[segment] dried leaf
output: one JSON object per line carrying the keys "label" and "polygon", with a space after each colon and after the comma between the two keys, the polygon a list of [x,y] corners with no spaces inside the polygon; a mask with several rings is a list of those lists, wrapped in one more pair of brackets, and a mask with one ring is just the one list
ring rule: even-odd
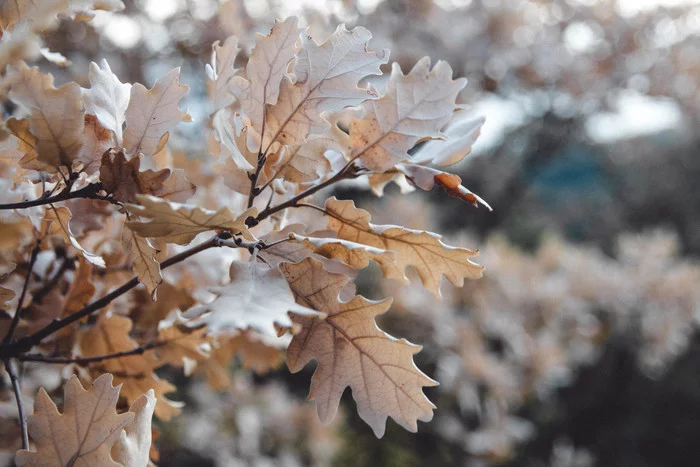
{"label": "dried leaf", "polygon": [[347,303],[339,302],[338,295],[349,279],[345,276],[328,273],[318,261],[309,259],[297,264],[284,263],[281,267],[299,303],[327,314],[326,320],[304,317],[294,317],[295,321],[303,325],[302,329],[292,340],[287,351],[288,366],[294,374],[314,359],[319,363],[312,379],[309,399],[316,401],[319,417],[323,423],[330,423],[336,414],[341,396],[346,388],[350,386],[361,418],[371,426],[378,438],[383,436],[387,417],[391,417],[409,431],[417,432],[417,420],[428,421],[432,419],[434,406],[423,394],[422,387],[437,385],[416,367],[411,357],[422,348],[403,339],[398,340],[380,330],[375,323],[375,317],[387,311],[392,300],[372,301],[358,295]]}
{"label": "dried leaf", "polygon": [[429,192],[436,184],[447,192],[451,196],[461,199],[477,207],[481,204],[491,211],[492,209],[484,200],[477,195],[473,193],[461,184],[462,180],[458,175],[452,174],[428,167],[412,164],[398,164],[397,167],[415,185]]}
{"label": "dried leaf", "polygon": [[124,136],[124,147],[127,153],[134,154],[139,151],[148,156],[155,154],[165,145],[169,131],[179,123],[191,121],[191,117],[185,112],[178,108],[179,101],[187,94],[189,88],[179,84],[179,68],[171,70],[167,75],[156,82],[152,89],[148,90],[142,85],[138,83],[132,86],[129,104],[125,114],[127,126]]}
{"label": "dried leaf", "polygon": [[310,316],[319,316],[317,312],[296,303],[287,283],[277,268],[271,268],[266,265],[236,261],[232,263],[230,270],[231,283],[225,286],[208,289],[218,296],[210,304],[195,306],[185,313],[186,318],[196,318],[195,324],[204,323],[210,332],[214,334],[226,331],[253,329],[264,335],[277,336],[275,325],[285,329],[292,328],[291,314]]}
{"label": "dried leaf", "polygon": [[73,161],[76,157],[82,145],[82,136],[84,128],[84,115],[80,93],[80,87],[75,83],[69,83],[57,89],[53,85],[53,77],[49,74],[45,75],[39,72],[38,67],[30,68],[22,62],[15,68],[10,68],[8,72],[11,77],[18,80],[13,84],[9,97],[15,102],[28,108],[31,112],[29,127],[32,134],[36,139],[36,150],[39,161],[55,167],[62,166],[71,167]]}
{"label": "dried leaf", "polygon": [[115,408],[119,396],[120,386],[112,387],[112,375],[104,374],[96,379],[89,390],[84,389],[74,374],[65,386],[63,414],[61,414],[44,389],[40,389],[34,404],[34,414],[28,417],[28,431],[36,446],[37,451],[19,450],[15,459],[18,467],[31,466],[120,466],[110,457],[110,450],[119,437],[122,431],[135,417],[132,413],[117,414]]}
{"label": "dried leaf", "polygon": [[183,245],[192,241],[199,233],[214,230],[225,230],[235,234],[240,233],[251,238],[244,221],[249,217],[257,215],[257,208],[249,209],[239,216],[235,216],[227,207],[215,212],[194,206],[176,203],[147,195],[138,195],[137,198],[141,205],[132,204],[126,205],[127,210],[138,218],[150,219],[150,222],[131,221],[125,224],[135,232],[143,237],[160,238],[170,243],[175,243]]}
{"label": "dried leaf", "polygon": [[352,201],[341,201],[334,197],[327,200],[325,208],[329,218],[328,228],[337,232],[339,238],[395,252],[397,269],[384,272],[388,278],[396,279],[404,283],[409,281],[404,274],[406,267],[413,266],[420,277],[424,287],[440,298],[440,282],[444,274],[454,285],[462,286],[464,278],[476,279],[481,277],[483,268],[468,259],[476,256],[478,252],[446,245],[440,241],[440,236],[430,232],[413,230],[391,225],[374,225],[370,223],[371,217],[367,211],[356,208]]}
{"label": "dried leaf", "polygon": [[102,127],[97,119],[94,115],[85,114],[85,128],[83,136],[83,145],[79,153],[74,162],[82,163],[82,167],[81,172],[85,172],[88,176],[97,172],[101,165],[103,156],[106,151],[116,145],[114,133]]}
{"label": "dried leaf", "polygon": [[444,131],[445,140],[432,140],[425,143],[411,158],[411,163],[423,165],[428,164],[434,164],[438,166],[445,166],[457,163],[470,153],[473,145],[480,133],[482,127],[485,121],[483,117],[470,119],[466,118],[460,118],[456,113],[447,128]]}
{"label": "dried leaf", "polygon": [[163,281],[159,263],[155,258],[157,251],[151,243],[149,239],[142,237],[133,233],[131,229],[125,226],[122,233],[122,244],[126,252],[131,256],[133,263],[133,269],[140,283],[144,284],[153,301],[156,299],[156,289]]}
{"label": "dried leaf", "polygon": [[[165,326],[159,326],[157,342],[165,344],[157,346],[151,351],[156,357],[160,364],[169,364],[175,366],[182,367],[187,365],[187,360],[196,361],[206,360],[209,356],[209,345],[205,334],[207,330],[203,328],[194,330],[187,329],[172,322],[165,321]],[[191,373],[188,370],[186,374]]]}
{"label": "dried leaf", "polygon": [[115,461],[127,467],[144,467],[149,465],[149,456],[151,447],[152,437],[151,421],[157,402],[153,390],[149,390],[132,403],[128,413],[134,414],[133,420],[121,431],[119,439],[113,446],[111,450],[111,454]]}
{"label": "dried leaf", "polygon": [[369,264],[370,260],[377,262],[386,277],[397,274],[397,267],[395,259],[395,253],[370,246],[345,240],[334,238],[327,238],[307,237],[292,233],[290,233],[290,240],[301,243],[310,248],[313,252],[326,258],[330,258],[338,260],[354,268],[361,269],[366,268]]}
{"label": "dried leaf", "polygon": [[86,113],[95,115],[101,126],[115,133],[117,145],[122,146],[122,127],[125,121],[125,113],[129,103],[131,84],[121,83],[117,77],[111,70],[106,60],[102,59],[99,66],[91,61],[89,68],[89,77],[91,88],[82,90]]}
{"label": "dried leaf", "polygon": [[415,144],[423,139],[443,137],[440,130],[452,117],[456,108],[455,103],[457,95],[466,84],[466,78],[452,80],[452,69],[446,62],[440,61],[430,71],[430,60],[426,57],[419,61],[407,75],[403,74],[398,64],[394,63],[386,94],[380,99],[364,103],[367,114],[362,120],[356,120],[351,123],[350,130],[353,147],[353,154],[358,155],[364,164],[373,171],[383,172],[409,157],[408,152]]}
{"label": "dried leaf", "polygon": [[230,89],[231,80],[238,70],[234,66],[236,58],[240,50],[238,46],[238,38],[235,36],[229,36],[221,46],[219,41],[214,42],[212,46],[212,52],[211,65],[207,64],[205,68],[209,79],[214,82],[214,89],[212,97],[213,113],[233,103],[235,99]]}
{"label": "dried leaf", "polygon": [[69,224],[72,215],[69,209],[65,207],[56,208],[51,205],[47,210],[42,221],[46,234],[53,235],[63,238],[66,243],[71,245],[78,250],[79,250],[85,259],[94,265],[104,268],[105,263],[103,258],[93,253],[89,252],[82,247],[72,232]]}
{"label": "dried leaf", "polygon": [[241,103],[241,107],[246,114],[256,132],[261,133],[267,106],[276,104],[278,100],[280,84],[289,63],[296,51],[300,31],[295,17],[291,17],[282,22],[277,20],[268,36],[259,36],[247,64],[246,70],[247,78],[236,76],[231,81],[231,90]]}
{"label": "dried leaf", "polygon": [[187,178],[183,169],[175,169],[170,171],[170,175],[162,184],[160,188],[156,189],[151,189],[150,193],[160,198],[179,203],[184,203],[196,193],[196,186],[189,180]]}
{"label": "dried leaf", "polygon": [[[133,403],[143,394],[153,389],[156,396],[161,403],[156,406],[155,414],[164,421],[179,413],[182,404],[168,399],[163,394],[174,391],[175,387],[166,381],[159,378],[154,374],[153,369],[160,363],[146,355],[131,355],[89,364],[90,372],[108,372],[113,374],[116,382],[123,385],[122,395],[129,403]],[[130,338],[129,334],[132,327],[131,319],[116,315],[108,317],[102,315],[92,328],[83,331],[79,340],[79,345],[82,356],[89,357],[105,355],[120,352],[130,351],[138,347],[137,343]]]}
{"label": "dried leaf", "polygon": [[319,46],[308,36],[302,35],[302,47],[296,58],[294,70],[296,83],[286,79],[282,80],[278,104],[267,109],[266,122],[265,148],[273,141],[278,141],[284,145],[297,145],[303,143],[309,134],[323,132],[329,125],[321,115],[324,110],[339,110],[345,107],[357,105],[376,96],[371,90],[357,87],[357,83],[366,76],[380,74],[380,66],[388,61],[388,50],[368,52],[367,45],[371,35],[365,28],[357,27],[349,31],[341,24],[331,37]]}

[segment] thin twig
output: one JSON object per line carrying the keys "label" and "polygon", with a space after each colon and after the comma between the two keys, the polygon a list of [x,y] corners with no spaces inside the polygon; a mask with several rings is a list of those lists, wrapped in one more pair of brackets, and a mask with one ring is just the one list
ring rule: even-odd
{"label": "thin twig", "polygon": [[58,271],[40,288],[32,294],[32,300],[30,305],[22,310],[23,311],[34,304],[41,303],[43,299],[58,283],[66,271],[74,267],[75,257],[71,258],[64,258]]}
{"label": "thin twig", "polygon": [[26,421],[22,399],[20,386],[18,378],[13,368],[9,359],[3,360],[7,372],[10,378],[12,384],[18,410],[18,415],[22,438],[22,449],[28,450],[29,445]]}
{"label": "thin twig", "polygon": [[85,357],[51,357],[39,354],[26,354],[16,357],[22,361],[38,362],[54,364],[67,364],[74,363],[80,365],[85,365],[91,363],[112,359],[136,355],[140,355],[153,348],[167,344],[167,342],[151,342],[127,351],[116,352],[99,356]]}
{"label": "thin twig", "polygon": [[[275,213],[290,207],[296,207],[301,200],[341,180],[346,179],[354,178],[359,174],[352,168],[356,157],[351,160],[339,171],[336,174],[322,182],[307,189],[290,199],[273,207],[264,209],[256,218],[249,218],[247,221],[248,224],[253,223],[258,223],[264,219]],[[254,219],[250,223],[250,219]]]}
{"label": "thin twig", "polygon": [[18,301],[15,313],[12,320],[6,335],[4,337],[2,343],[10,342],[19,323],[23,309],[22,306],[28,287],[32,273],[33,268],[40,250],[41,239],[37,239],[35,246],[32,250],[27,272],[21,292]]}

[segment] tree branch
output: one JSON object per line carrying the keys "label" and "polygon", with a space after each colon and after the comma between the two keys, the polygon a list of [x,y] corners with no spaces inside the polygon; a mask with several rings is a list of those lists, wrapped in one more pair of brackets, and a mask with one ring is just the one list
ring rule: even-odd
{"label": "tree branch", "polygon": [[66,200],[80,198],[98,199],[111,202],[104,197],[97,195],[97,193],[101,188],[101,183],[94,184],[91,184],[73,192],[70,192],[70,188],[65,189],[55,196],[43,197],[33,200],[25,201],[14,203],[0,204],[0,210],[17,209],[24,209],[37,206],[44,205]]}
{"label": "tree branch", "polygon": [[15,331],[19,323],[23,309],[22,306],[28,287],[32,273],[33,268],[39,251],[40,251],[41,239],[37,239],[36,244],[31,253],[28,269],[20,295],[18,299],[16,310],[8,330],[2,341],[3,344],[9,342],[12,338]]}
{"label": "tree branch", "polygon": [[114,353],[90,357],[51,357],[39,354],[25,354],[17,357],[20,361],[40,362],[54,364],[68,364],[73,363],[81,365],[112,359],[135,355],[140,355],[153,348],[167,344],[167,342],[151,342],[127,351],[115,352]]}
{"label": "tree branch", "polygon": [[350,179],[355,178],[359,175],[358,170],[353,166],[354,160],[358,157],[354,157],[339,171],[336,174],[322,182],[307,189],[290,199],[273,207],[264,209],[256,218],[249,218],[246,222],[247,225],[254,225],[275,213],[290,207],[297,207],[301,200],[327,187],[344,179]]}
{"label": "tree branch", "polygon": [[[137,286],[139,282],[137,276],[103,297],[87,305],[83,308],[72,314],[60,319],[56,319],[46,326],[32,334],[5,345],[0,345],[0,356],[4,358],[14,357],[27,352],[33,347],[41,342],[44,338],[106,306],[114,300]],[[169,258],[161,263],[161,269],[165,269],[186,259],[202,251],[215,247],[223,246],[222,241],[231,238],[230,233],[222,233],[216,235],[209,240],[186,250]]]}
{"label": "tree branch", "polygon": [[18,409],[18,415],[22,438],[22,449],[27,450],[29,446],[27,427],[23,404],[21,395],[21,391],[18,378],[8,358],[3,360],[7,372],[10,377]]}

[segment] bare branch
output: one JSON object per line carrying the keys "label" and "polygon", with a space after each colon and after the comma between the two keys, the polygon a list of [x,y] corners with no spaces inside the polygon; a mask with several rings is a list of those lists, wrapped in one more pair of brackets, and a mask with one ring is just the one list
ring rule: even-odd
{"label": "bare branch", "polygon": [[14,203],[0,204],[0,210],[17,209],[24,209],[37,206],[44,205],[67,200],[79,198],[96,199],[112,202],[109,198],[101,196],[97,194],[101,187],[101,183],[94,184],[91,184],[73,192],[70,192],[70,188],[65,189],[55,196],[41,197],[35,200],[25,201]]}
{"label": "bare branch", "polygon": [[22,438],[22,449],[27,450],[29,446],[27,427],[23,404],[21,395],[21,391],[18,378],[13,368],[9,359],[3,360],[7,372],[11,380],[18,410],[18,415]]}
{"label": "bare branch", "polygon": [[33,268],[38,254],[40,250],[41,239],[37,239],[35,246],[32,250],[27,272],[24,282],[22,290],[18,299],[16,310],[6,335],[4,337],[2,342],[5,343],[10,342],[19,323],[23,309],[22,306],[28,287],[32,273]]}
{"label": "bare branch", "polygon": [[91,363],[112,359],[135,355],[140,355],[153,348],[167,344],[167,342],[150,342],[134,349],[97,356],[89,357],[52,357],[39,354],[26,354],[16,357],[22,361],[38,362],[54,364],[67,364],[74,363],[80,365],[85,365]]}

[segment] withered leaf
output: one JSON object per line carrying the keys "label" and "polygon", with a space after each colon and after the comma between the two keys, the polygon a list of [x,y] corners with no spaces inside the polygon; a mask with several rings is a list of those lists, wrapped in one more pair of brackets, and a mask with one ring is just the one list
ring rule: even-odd
{"label": "withered leaf", "polygon": [[438,384],[416,368],[412,356],[422,348],[403,339],[399,340],[379,330],[374,317],[387,311],[392,300],[371,301],[357,295],[348,303],[339,301],[339,293],[349,280],[346,276],[328,273],[318,261],[308,259],[296,264],[285,263],[281,267],[299,303],[327,314],[326,320],[295,316],[294,320],[302,325],[302,329],[292,340],[287,350],[287,362],[291,372],[296,373],[313,359],[319,363],[312,379],[309,399],[316,401],[319,417],[323,423],[330,423],[336,414],[341,396],[347,387],[351,387],[360,417],[371,426],[378,438],[383,436],[387,417],[391,417],[408,431],[417,432],[417,420],[428,421],[432,419],[434,406],[423,393],[422,387]]}

